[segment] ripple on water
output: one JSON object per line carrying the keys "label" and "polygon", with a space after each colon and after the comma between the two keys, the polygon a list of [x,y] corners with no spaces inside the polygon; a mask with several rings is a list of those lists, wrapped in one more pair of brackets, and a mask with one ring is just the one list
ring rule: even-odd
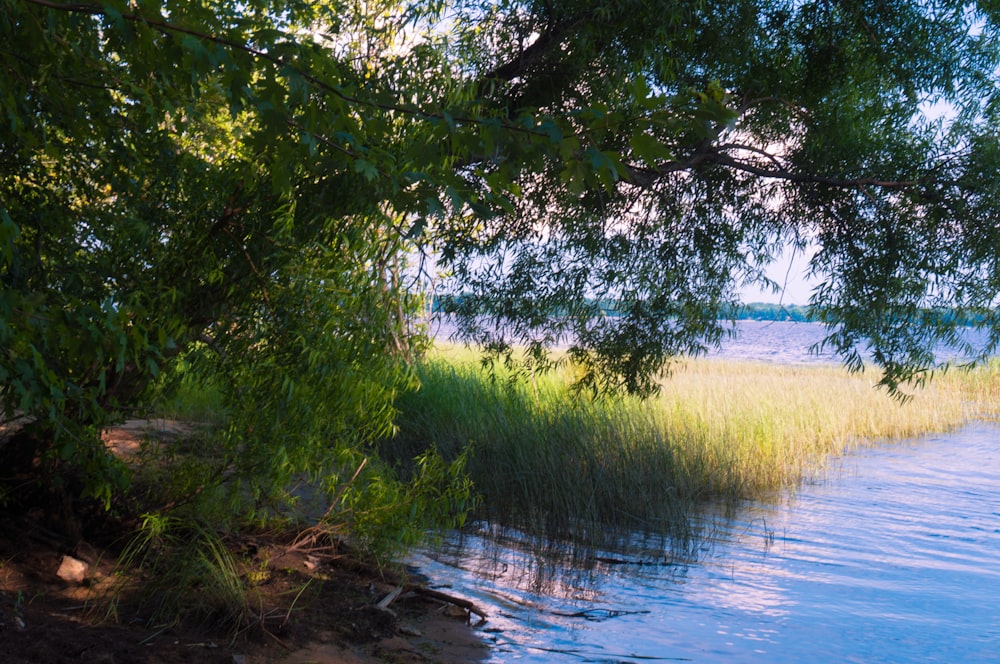
{"label": "ripple on water", "polygon": [[[594,662],[687,659],[700,662],[764,661],[769,662],[1000,662],[1000,453],[1000,428],[980,424],[958,432],[856,454],[841,475],[825,483],[803,487],[794,497],[772,504],[753,504],[734,519],[705,516],[711,536],[693,558],[660,556],[671,563],[638,566],[614,565],[583,572],[536,561],[513,546],[496,548],[475,537],[466,539],[464,552],[422,557],[417,562],[433,578],[447,579],[457,591],[493,608],[489,625],[498,645],[493,662]],[[605,619],[591,620],[563,615],[596,609],[604,612]]]}

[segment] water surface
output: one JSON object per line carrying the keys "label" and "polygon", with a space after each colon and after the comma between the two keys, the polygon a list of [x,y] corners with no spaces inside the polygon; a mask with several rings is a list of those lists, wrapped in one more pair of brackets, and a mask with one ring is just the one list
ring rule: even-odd
{"label": "water surface", "polygon": [[698,519],[705,537],[684,543],[639,543],[630,551],[604,552],[605,561],[562,563],[521,552],[515,540],[497,545],[475,534],[415,561],[431,578],[451,582],[452,592],[471,598],[491,615],[481,628],[494,645],[491,662],[632,662],[665,661],[726,662],[1000,662],[1000,428],[980,423],[958,432],[863,451],[840,460],[839,470],[771,503],[750,503],[729,518],[708,513]]}
{"label": "water surface", "polygon": [[[742,360],[749,360],[788,364],[811,363],[838,363],[843,360],[829,350],[820,348],[821,343],[829,333],[829,328],[818,322],[741,320],[726,328],[733,332],[723,340],[720,348],[710,350],[708,356]],[[431,321],[429,330],[432,337],[442,340],[454,340],[457,330],[455,323],[447,316],[438,316]],[[978,348],[986,345],[987,335],[983,332],[967,328],[958,336]],[[939,345],[935,351],[938,361],[962,361],[967,359],[954,349]],[[862,357],[867,357],[865,349],[861,348]]]}

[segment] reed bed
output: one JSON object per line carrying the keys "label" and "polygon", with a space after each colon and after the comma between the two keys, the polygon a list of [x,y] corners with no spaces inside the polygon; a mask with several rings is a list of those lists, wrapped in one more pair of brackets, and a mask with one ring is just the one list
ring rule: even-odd
{"label": "reed bed", "polygon": [[492,377],[481,368],[473,351],[440,349],[419,366],[421,388],[400,398],[399,433],[382,452],[401,462],[432,444],[448,459],[469,448],[468,471],[482,498],[481,517],[497,525],[515,527],[552,536],[585,539],[598,532],[620,532],[637,529],[665,533],[685,522],[692,506],[711,498],[731,500],[758,498],[822,472],[829,459],[862,445],[952,429],[976,418],[993,417],[1000,402],[1000,371],[995,364],[968,372],[954,370],[938,376],[904,403],[873,387],[873,375],[850,374],[838,366],[769,364],[708,359],[685,362],[665,381],[660,395],[647,401],[624,397],[594,399],[571,391],[572,368],[527,380],[501,374]]}

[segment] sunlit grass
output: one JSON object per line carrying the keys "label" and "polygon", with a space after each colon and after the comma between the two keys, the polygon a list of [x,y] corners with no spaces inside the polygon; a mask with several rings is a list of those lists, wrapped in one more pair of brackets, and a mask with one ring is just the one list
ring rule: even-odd
{"label": "sunlit grass", "polygon": [[860,445],[952,429],[972,419],[997,413],[999,372],[996,366],[941,374],[903,404],[874,387],[874,375],[850,374],[836,365],[785,365],[717,360],[692,360],[678,367],[658,397],[645,402],[627,397],[595,400],[570,391],[571,369],[519,382],[503,376],[493,381],[481,368],[474,353],[445,347],[419,366],[422,389],[400,398],[399,434],[385,445],[387,453],[402,460],[433,444],[448,459],[471,445],[468,469],[483,500],[483,516],[495,523],[577,537],[593,530],[639,528],[664,531],[681,522],[691,506],[706,498],[738,499],[759,497],[778,488],[797,486],[804,478],[821,472],[828,459]]}
{"label": "sunlit grass", "polygon": [[207,377],[192,369],[192,358],[184,357],[165,374],[161,376],[154,387],[156,394],[154,415],[159,418],[201,422],[211,424],[222,424],[227,418],[224,395],[218,381],[213,379],[210,372]]}

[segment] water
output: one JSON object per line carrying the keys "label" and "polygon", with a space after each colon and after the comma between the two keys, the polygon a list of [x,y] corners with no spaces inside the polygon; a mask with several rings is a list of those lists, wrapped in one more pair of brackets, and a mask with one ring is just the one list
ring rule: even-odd
{"label": "water", "polygon": [[824,325],[817,323],[777,321],[739,321],[735,329],[735,337],[724,340],[720,349],[712,352],[709,356],[719,356],[731,359],[752,360],[787,364],[820,362],[829,363],[837,363],[841,359],[829,352],[814,352],[809,349],[819,344],[828,335],[828,330]]}
{"label": "water", "polygon": [[[627,551],[604,552],[585,561],[541,557],[526,551],[516,538],[501,541],[475,534],[454,538],[446,548],[420,556],[415,562],[432,579],[449,581],[452,593],[472,599],[491,616],[480,628],[493,645],[489,662],[636,662],[659,661],[732,662],[1000,662],[1000,427],[980,422],[958,432],[884,446],[842,458],[830,475],[771,501],[745,504],[733,516],[708,511],[695,519],[702,536],[685,542],[633,542]],[[810,356],[787,353],[787,342],[776,362]]]}
{"label": "water", "polygon": [[[819,362],[839,362],[838,358],[829,353],[812,353],[809,348],[820,343],[828,333],[827,327],[819,323],[780,321],[760,321],[746,320],[739,321],[735,328],[735,336],[724,340],[721,349],[712,351],[709,355],[740,359],[753,359],[763,361],[786,363]],[[457,330],[454,322],[448,316],[438,316],[430,324],[430,334],[441,341],[454,339]]]}
{"label": "water", "polygon": [[498,546],[474,535],[416,563],[432,578],[450,580],[452,592],[472,599],[491,615],[483,633],[494,642],[492,662],[620,662],[665,661],[728,662],[1000,662],[1000,427],[982,424],[954,433],[867,451],[843,461],[843,468],[826,482],[810,485],[773,505],[750,504],[734,519],[704,515],[700,520],[710,534],[687,551],[640,549],[619,564],[570,565],[537,559],[511,542]]}
{"label": "water", "polygon": [[[806,363],[839,363],[842,359],[831,352],[814,350],[829,333],[828,327],[820,323],[808,322],[740,320],[734,328],[735,335],[722,341],[721,348],[712,350],[708,356],[789,364]],[[430,328],[432,336],[444,340],[451,339],[456,332],[455,323],[443,316],[434,320]],[[985,332],[968,329],[959,336],[977,347],[985,345],[987,340]],[[937,359],[959,361],[966,359],[953,349],[942,346],[936,349]]]}
{"label": "water", "polygon": [[[752,360],[780,363],[839,363],[842,359],[828,350],[819,351],[818,347],[830,331],[822,323],[782,321],[763,321],[741,320],[736,325],[734,338],[724,340],[720,349],[712,351],[710,355],[735,359]],[[965,342],[971,343],[974,348],[981,348],[987,345],[987,334],[983,331],[966,328],[957,335]],[[968,357],[951,347],[939,345],[935,350],[937,361],[967,362]],[[868,357],[865,348],[861,348],[862,357]]]}

